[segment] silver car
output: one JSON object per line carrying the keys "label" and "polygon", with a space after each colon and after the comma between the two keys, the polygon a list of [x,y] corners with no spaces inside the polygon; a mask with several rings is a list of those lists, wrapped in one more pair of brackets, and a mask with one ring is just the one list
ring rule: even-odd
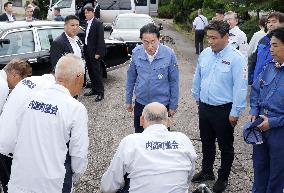
{"label": "silver car", "polygon": [[[139,14],[132,13],[128,14],[119,14],[114,21],[112,25],[112,28],[110,32],[110,36],[109,39],[114,39],[124,41],[128,45],[129,53],[131,54],[133,49],[137,44],[141,44],[142,43],[140,37],[140,28],[145,25],[149,23],[154,23],[154,21],[149,15],[143,14]],[[159,29],[162,29],[161,25]]]}

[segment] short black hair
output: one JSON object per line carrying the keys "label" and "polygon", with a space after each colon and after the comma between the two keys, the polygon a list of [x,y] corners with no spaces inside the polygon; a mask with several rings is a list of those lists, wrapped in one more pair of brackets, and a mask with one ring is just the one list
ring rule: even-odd
{"label": "short black hair", "polygon": [[38,2],[34,0],[32,2],[32,3],[37,6],[38,6]]}
{"label": "short black hair", "polygon": [[14,5],[13,4],[11,1],[8,1],[4,3],[4,8],[8,6],[10,4]]}
{"label": "short black hair", "polygon": [[54,7],[54,10],[58,11],[59,13],[60,11],[60,7]]}
{"label": "short black hair", "polygon": [[284,13],[280,12],[274,12],[270,13],[267,19],[273,18],[273,17],[279,20],[279,23],[284,23]]}
{"label": "short black hair", "polygon": [[144,25],[140,30],[140,37],[142,40],[142,35],[145,33],[151,33],[156,34],[157,38],[160,38],[160,33],[159,29],[155,24],[151,23]]}
{"label": "short black hair", "polygon": [[64,20],[65,24],[70,20],[75,20],[73,19],[80,21],[78,17],[75,15],[70,15],[66,16]]}
{"label": "short black hair", "polygon": [[225,10],[223,9],[218,9],[217,8],[216,13],[224,15],[225,14]]}
{"label": "short black hair", "polygon": [[227,34],[229,34],[230,27],[228,23],[224,21],[220,21],[214,20],[210,22],[206,28],[206,30],[214,30],[218,32],[221,36],[222,37],[223,37]]}
{"label": "short black hair", "polygon": [[94,8],[92,6],[88,5],[86,5],[86,7],[85,5],[83,9],[85,12],[85,10],[89,11],[94,12]]}
{"label": "short black hair", "polygon": [[272,37],[274,37],[278,39],[284,44],[284,27],[280,27],[282,28],[278,28],[270,32],[269,36]]}

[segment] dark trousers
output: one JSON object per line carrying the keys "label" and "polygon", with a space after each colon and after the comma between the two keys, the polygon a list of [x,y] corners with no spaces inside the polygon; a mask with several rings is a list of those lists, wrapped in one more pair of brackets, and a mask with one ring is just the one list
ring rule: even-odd
{"label": "dark trousers", "polygon": [[203,48],[204,31],[205,30],[195,30],[195,42],[196,54],[200,54],[202,52]]}
{"label": "dark trousers", "polygon": [[88,54],[87,48],[86,50],[85,48],[86,52],[85,56],[86,64],[88,71],[92,86],[92,90],[97,94],[103,94],[104,92],[104,87],[103,82],[102,71],[100,62],[93,57],[90,57],[90,55],[94,55],[94,53],[90,54]]}
{"label": "dark trousers", "polygon": [[8,189],[8,184],[10,177],[11,172],[12,158],[8,157],[4,155],[0,154],[0,179],[3,189],[4,193],[7,193]]}
{"label": "dark trousers", "polygon": [[[143,110],[145,106],[146,105],[143,105],[139,103],[136,101],[135,100],[134,113],[134,123],[135,133],[141,133],[145,130],[144,129],[141,125],[140,127],[140,118],[142,114]],[[169,111],[169,105],[166,105],[166,107]],[[167,129],[170,130],[170,128]]]}
{"label": "dark trousers", "polygon": [[202,145],[202,151],[203,155],[202,164],[202,171],[206,173],[213,173],[213,165],[215,160],[216,150],[216,145],[215,143],[217,138],[218,145],[221,152],[221,166],[218,172],[218,179],[227,180],[229,176],[234,158],[234,149],[233,145],[234,139],[234,129],[231,125],[229,121],[229,115],[231,110],[232,104],[230,103],[218,106],[213,106],[205,104],[200,102],[199,107],[199,122],[200,134]]}
{"label": "dark trousers", "polygon": [[68,151],[66,156],[65,165],[64,163],[66,171],[63,185],[62,193],[71,193],[72,185],[72,175],[71,160],[71,156],[69,155],[69,151]]}
{"label": "dark trousers", "polygon": [[283,143],[284,135],[284,126],[279,128],[272,128],[265,132],[263,132],[263,138],[264,142],[263,144],[255,145],[253,147],[253,157],[254,179],[253,188],[252,193],[283,193],[284,187],[284,141]]}

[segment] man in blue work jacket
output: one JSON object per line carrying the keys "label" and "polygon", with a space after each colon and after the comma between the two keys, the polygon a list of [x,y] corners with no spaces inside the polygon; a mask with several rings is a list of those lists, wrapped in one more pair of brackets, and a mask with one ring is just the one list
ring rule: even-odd
{"label": "man in blue work jacket", "polygon": [[253,193],[283,193],[284,187],[284,141],[283,143],[284,135],[284,28],[278,28],[270,33],[271,37],[271,47],[270,49],[273,60],[267,63],[265,68],[254,83],[253,82],[250,99],[250,120],[253,121],[259,116],[264,120],[260,125],[256,126],[262,130],[263,144],[253,145],[253,158],[254,176]]}
{"label": "man in blue work jacket", "polygon": [[203,156],[202,165],[202,170],[193,177],[192,182],[200,182],[208,180],[214,180],[213,165],[215,159],[216,149],[215,142],[217,137],[218,144],[221,154],[221,166],[218,172],[218,178],[213,187],[214,192],[223,192],[228,184],[228,179],[234,158],[234,149],[233,145],[234,137],[234,127],[236,126],[240,112],[246,107],[247,81],[247,67],[246,58],[236,49],[229,44],[229,24],[223,21],[212,21],[207,27],[207,37],[210,47],[206,48],[199,56],[192,87],[192,94],[198,104],[199,110],[199,125]]}
{"label": "man in blue work jacket", "polygon": [[[272,57],[270,51],[270,38],[269,34],[267,34],[261,39],[260,40],[258,44],[257,49],[252,55],[249,59],[249,64],[248,62],[249,70],[249,78],[248,76],[249,81],[248,81],[250,85],[254,82],[253,81],[257,80],[258,76],[262,71],[264,67],[268,62],[272,60]],[[273,12],[268,16],[267,25],[268,33],[277,28],[282,27],[284,26],[284,14],[280,12]]]}
{"label": "man in blue work jacket", "polygon": [[[161,103],[167,107],[170,116],[173,116],[176,112],[178,106],[179,90],[179,72],[175,54],[173,50],[166,46],[159,43],[160,32],[158,27],[153,24],[147,24],[140,29],[140,37],[143,43],[143,44],[136,47],[133,51],[130,65],[127,72],[126,89],[126,99],[127,111],[130,112],[134,111],[134,121],[135,133],[140,133],[144,130],[142,126],[140,126],[140,119],[144,106],[152,102],[157,102]],[[136,97],[134,107],[132,103],[133,90]]]}

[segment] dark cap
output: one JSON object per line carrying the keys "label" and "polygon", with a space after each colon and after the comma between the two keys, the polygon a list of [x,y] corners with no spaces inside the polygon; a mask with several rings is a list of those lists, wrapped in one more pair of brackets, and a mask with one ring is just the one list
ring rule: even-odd
{"label": "dark cap", "polygon": [[259,117],[253,122],[246,122],[246,123],[243,127],[243,133],[244,141],[248,144],[252,144],[254,145],[261,144],[263,143],[262,132],[257,126],[263,122],[263,119],[260,117]]}

